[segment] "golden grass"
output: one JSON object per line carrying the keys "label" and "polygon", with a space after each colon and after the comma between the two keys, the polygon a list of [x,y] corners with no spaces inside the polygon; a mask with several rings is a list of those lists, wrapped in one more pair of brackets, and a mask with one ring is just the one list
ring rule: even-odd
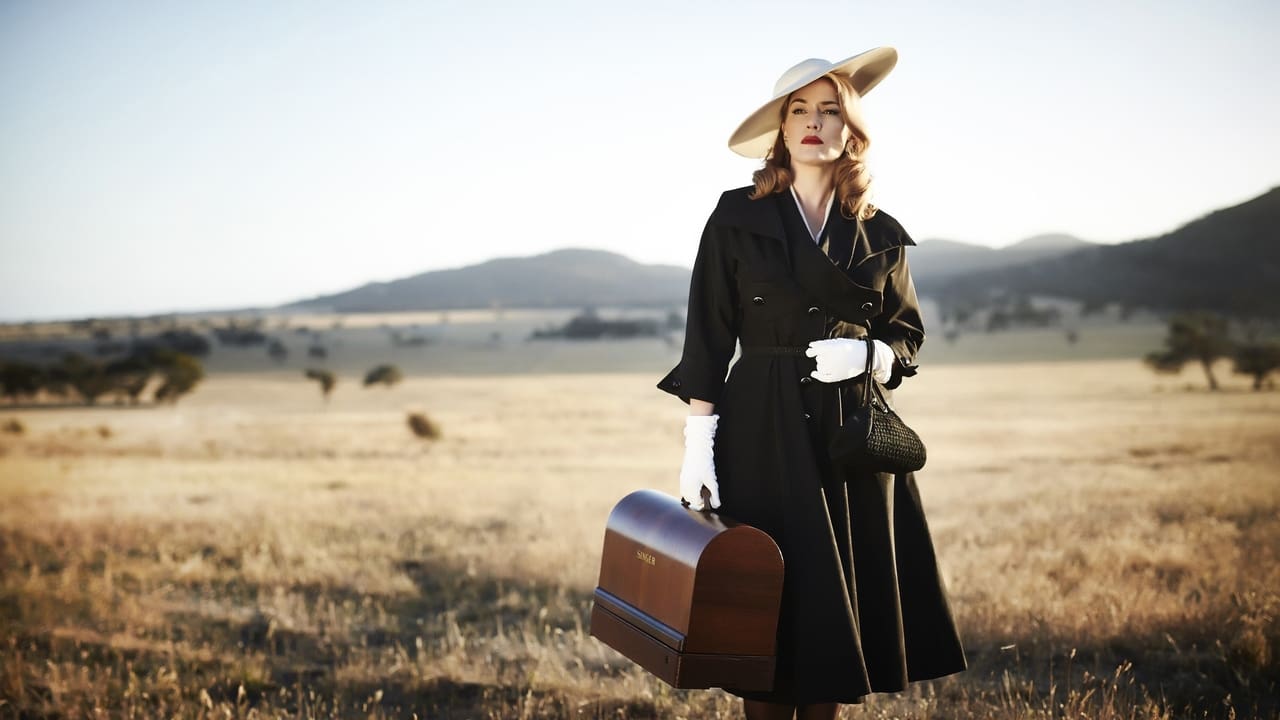
{"label": "golden grass", "polygon": [[[0,434],[0,717],[158,716],[209,717],[738,717],[739,704],[721,691],[672,691],[590,637],[585,629],[605,518],[614,501],[638,486],[675,492],[683,406],[653,388],[657,374],[412,378],[391,390],[362,390],[354,377],[342,378],[327,405],[303,378],[216,375],[176,407],[3,411],[26,426],[23,434]],[[1185,389],[1199,377],[1157,378],[1132,361],[930,367],[898,394],[898,407],[930,445],[930,463],[918,478],[971,663],[970,671],[844,710],[849,718],[1058,718],[1275,717],[1280,657],[1280,394],[1247,392],[1243,380],[1219,394]],[[406,413],[423,411],[442,427],[442,438],[425,444],[404,426]]]}

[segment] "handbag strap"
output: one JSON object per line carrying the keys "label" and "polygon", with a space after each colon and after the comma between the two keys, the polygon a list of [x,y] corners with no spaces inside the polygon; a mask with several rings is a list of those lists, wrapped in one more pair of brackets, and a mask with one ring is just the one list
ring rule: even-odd
{"label": "handbag strap", "polygon": [[874,378],[872,374],[874,350],[873,342],[869,335],[863,337],[866,343],[866,360],[862,406],[867,407],[871,405],[871,398],[872,386],[875,382]]}
{"label": "handbag strap", "polygon": [[872,405],[872,392],[879,396],[884,408],[891,410],[890,405],[879,383],[875,379],[872,370],[873,366],[874,352],[873,340],[868,335],[863,337],[867,345],[867,353],[862,402],[862,407],[868,407]]}

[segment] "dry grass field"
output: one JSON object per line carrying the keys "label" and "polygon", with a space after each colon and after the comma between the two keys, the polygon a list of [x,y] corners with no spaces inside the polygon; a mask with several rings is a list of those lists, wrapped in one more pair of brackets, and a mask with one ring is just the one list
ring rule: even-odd
{"label": "dry grass field", "polygon": [[[0,454],[0,718],[148,717],[739,718],[740,704],[722,691],[672,691],[590,637],[585,629],[605,519],[614,502],[636,487],[676,490],[683,405],[654,389],[657,371],[645,374],[565,374],[411,378],[395,388],[359,389],[358,377],[343,375],[329,403],[301,376],[215,374],[175,407],[1,409]],[[929,366],[898,395],[898,407],[931,446],[920,484],[972,669],[843,711],[848,718],[1122,718],[1277,717],[1280,667],[1280,392],[1251,393],[1244,378],[1227,376],[1225,392],[1209,393],[1193,367],[1180,377],[1154,376],[1133,361]],[[405,425],[410,411],[423,411],[444,430],[438,441],[419,440]]]}

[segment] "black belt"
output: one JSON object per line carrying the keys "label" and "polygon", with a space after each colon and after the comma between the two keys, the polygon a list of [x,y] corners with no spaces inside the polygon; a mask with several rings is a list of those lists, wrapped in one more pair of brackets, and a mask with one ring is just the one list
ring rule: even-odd
{"label": "black belt", "polygon": [[804,355],[809,346],[742,346],[742,355]]}

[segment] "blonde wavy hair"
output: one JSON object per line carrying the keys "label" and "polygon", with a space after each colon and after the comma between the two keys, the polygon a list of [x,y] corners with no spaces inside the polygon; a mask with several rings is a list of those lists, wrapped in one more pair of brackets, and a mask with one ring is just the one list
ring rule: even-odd
{"label": "blonde wavy hair", "polygon": [[[862,158],[870,145],[870,140],[862,114],[859,96],[847,76],[830,73],[821,76],[832,81],[835,87],[841,114],[845,124],[850,130],[850,137],[840,157],[834,161],[834,183],[836,195],[839,200],[842,214],[849,219],[867,220],[874,216],[877,208],[868,201],[872,177]],[[779,108],[779,128],[772,147],[765,158],[763,166],[753,174],[754,189],[749,198],[757,199],[786,190],[792,184],[794,177],[790,167],[791,159],[783,140],[782,127],[791,98],[789,94]]]}

